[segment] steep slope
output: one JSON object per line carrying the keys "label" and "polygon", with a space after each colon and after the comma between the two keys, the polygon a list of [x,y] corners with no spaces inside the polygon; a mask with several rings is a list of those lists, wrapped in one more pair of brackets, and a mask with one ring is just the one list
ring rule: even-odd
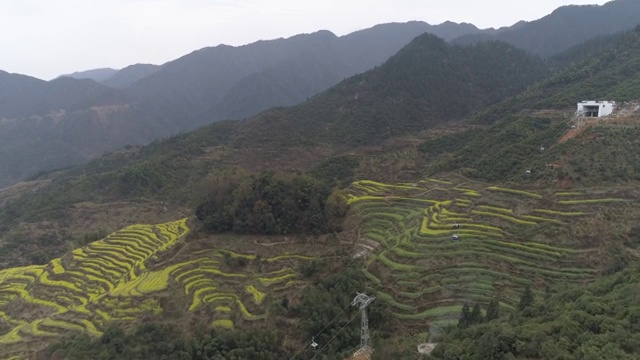
{"label": "steep slope", "polygon": [[311,96],[327,89],[345,78],[380,65],[392,54],[396,53],[403,46],[416,36],[425,32],[429,32],[445,39],[450,39],[461,33],[473,33],[481,31],[471,24],[460,24],[449,22],[434,26],[421,22],[411,22],[401,24],[395,23],[379,25],[349,34],[337,39],[334,45],[341,54],[334,56],[329,48],[319,52],[302,52],[260,72],[252,74],[238,81],[218,104],[199,117],[198,124],[207,124],[216,119],[238,119],[245,118],[272,107],[293,105],[303,102]]}
{"label": "steep slope", "polygon": [[[263,41],[240,47],[221,46],[203,49],[161,66],[138,64],[121,70],[105,80],[105,84],[124,90],[113,89],[86,79],[80,81],[66,76],[49,82],[4,73],[0,74],[0,118],[19,119],[37,115],[45,118],[2,125],[0,137],[10,140],[4,144],[0,187],[46,170],[78,164],[105,152],[117,149],[124,145],[141,144],[227,118],[246,118],[271,107],[294,105],[352,75],[379,65],[416,36],[430,29],[447,37],[466,31],[477,31],[472,25],[447,23],[440,26],[432,26],[418,21],[404,24],[385,24],[339,38],[327,31],[270,41]],[[107,111],[109,116],[95,115],[94,107],[124,105]],[[88,125],[77,128],[70,125],[85,117]],[[95,142],[83,141],[87,139],[102,139]]]}
{"label": "steep slope", "polygon": [[265,112],[254,119],[240,124],[236,141],[246,146],[279,142],[283,144],[298,144],[312,142],[324,142],[354,145],[359,144],[373,144],[390,137],[426,129],[447,121],[460,118],[519,91],[544,76],[546,69],[544,63],[536,58],[505,44],[492,42],[470,47],[453,46],[430,34],[426,34],[417,38],[381,67],[349,79],[327,92],[315,97],[306,104],[289,109]]}
{"label": "steep slope", "polygon": [[335,35],[328,32],[321,32],[309,35],[299,35],[287,40],[263,41],[236,48],[224,45],[200,50],[164,65],[162,70],[131,85],[126,91],[138,101],[162,113],[165,117],[174,121],[184,129],[193,127],[187,123],[188,119],[206,110],[213,104],[218,103],[227,91],[241,78],[282,61],[294,53],[324,49],[335,39]]}
{"label": "steep slope", "polygon": [[488,34],[474,35],[466,35],[455,40],[454,43],[463,44],[468,44],[491,39],[507,42],[515,46],[545,57],[554,55],[591,38],[631,29],[640,24],[640,3],[632,0],[614,0],[603,5],[565,6],[559,8],[552,13],[538,20],[523,24],[518,24],[511,29],[502,31],[490,37]]}
{"label": "steep slope", "polygon": [[77,79],[89,79],[93,80],[97,82],[102,82],[115,74],[120,70],[109,68],[101,68],[99,69],[95,69],[75,72],[71,74],[62,75],[59,77],[69,77]]}
{"label": "steep slope", "polygon": [[151,64],[135,64],[126,67],[118,71],[107,78],[100,81],[103,84],[110,87],[118,89],[123,89],[140,80],[143,78],[148,76],[159,70],[160,66]]}
{"label": "steep slope", "polygon": [[[488,129],[449,139],[463,149],[459,151],[453,146],[454,151],[445,168],[452,169],[466,168],[469,175],[491,180],[541,181],[575,183],[587,185],[604,182],[621,183],[637,180],[637,143],[635,139],[639,131],[633,104],[627,105],[628,121],[606,120],[598,121],[578,132],[570,127],[582,124],[573,119],[577,103],[586,99],[611,100],[620,103],[638,100],[640,94],[640,27],[634,31],[619,35],[611,42],[616,45],[601,53],[577,62],[547,79],[533,86],[527,91],[478,113],[475,118],[479,123],[494,124]],[[531,170],[532,176],[522,177],[526,170]],[[577,136],[567,136],[573,131]],[[571,153],[571,161],[566,160]]]}
{"label": "steep slope", "polygon": [[[247,117],[271,107],[296,104],[352,75],[365,71],[384,62],[413,38],[425,32],[431,32],[449,38],[461,33],[480,31],[472,25],[449,23],[434,26],[421,22],[411,22],[402,24],[385,24],[340,37],[326,31],[269,41],[262,41],[239,47],[220,46],[202,49],[164,65],[161,70],[131,85],[127,90],[130,95],[185,130],[222,119]],[[271,87],[270,79],[279,78]],[[248,89],[248,95],[240,95]]]}
{"label": "steep slope", "polygon": [[256,74],[252,74],[237,82],[215,107],[200,116],[197,124],[206,125],[214,119],[240,119],[248,117],[275,106],[292,106],[304,101],[312,94],[318,93],[326,89],[342,78],[340,72],[325,59],[314,56],[301,56],[297,59],[284,61],[273,67]]}
{"label": "steep slope", "polygon": [[[484,122],[489,122],[497,120],[505,114],[517,112],[522,109],[553,109],[574,108],[576,103],[585,99],[602,99],[607,98],[619,101],[632,100],[638,98],[638,79],[637,74],[640,67],[637,60],[640,53],[640,26],[634,30],[608,39],[608,47],[595,54],[588,53],[587,58],[573,63],[565,69],[559,72],[520,95],[488,109],[477,117]],[[590,47],[589,43],[584,47]]]}
{"label": "steep slope", "polygon": [[[247,121],[217,123],[190,134],[178,136],[142,149],[99,160],[73,171],[51,186],[47,208],[65,207],[77,201],[87,201],[99,194],[104,199],[138,196],[170,198],[183,204],[197,198],[193,191],[208,173],[226,165],[239,165],[256,170],[272,166],[307,170],[332,154],[351,149],[364,144],[376,144],[392,136],[421,131],[464,116],[478,108],[498,101],[512,92],[521,90],[544,74],[545,68],[540,60],[505,44],[489,43],[471,47],[452,46],[432,35],[425,34],[415,40],[381,67],[347,80],[336,87],[302,105],[286,109],[271,110]],[[26,200],[5,209],[6,224],[18,225],[23,217],[27,218],[43,211],[32,208],[32,202]]]}

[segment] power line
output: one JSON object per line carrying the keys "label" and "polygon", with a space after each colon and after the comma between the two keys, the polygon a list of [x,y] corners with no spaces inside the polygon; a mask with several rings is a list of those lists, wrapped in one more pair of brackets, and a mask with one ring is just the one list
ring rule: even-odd
{"label": "power line", "polygon": [[[562,138],[562,134],[567,132],[566,123],[572,119],[572,118],[565,117],[560,123],[556,125],[558,127],[555,131],[545,137],[551,142],[547,147],[553,146],[553,141],[557,141],[560,138]],[[524,170],[530,170],[534,168],[539,162],[545,158],[544,152],[543,154],[536,156],[533,162],[528,165]],[[508,175],[508,179],[512,179],[516,175],[522,171],[522,167],[517,167]]]}
{"label": "power line", "polygon": [[[319,337],[319,335],[323,333],[335,320],[351,306],[351,304],[349,304],[339,312],[329,323],[316,334],[313,338]],[[290,359],[291,360],[295,359],[307,346],[311,344],[313,341],[309,341],[305,343],[303,347],[301,347],[299,351],[294,354]]]}
{"label": "power line", "polygon": [[315,359],[328,344],[336,338],[338,334],[352,322],[359,314],[362,310],[359,310],[349,321],[349,322],[342,327],[323,347],[317,351],[317,352],[311,359],[311,360]]}

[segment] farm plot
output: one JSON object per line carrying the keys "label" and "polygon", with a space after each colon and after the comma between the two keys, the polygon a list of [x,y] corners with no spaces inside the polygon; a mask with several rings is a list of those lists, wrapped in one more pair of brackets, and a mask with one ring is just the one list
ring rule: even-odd
{"label": "farm plot", "polygon": [[189,316],[208,319],[213,327],[233,328],[245,321],[253,322],[265,319],[267,315],[265,302],[270,296],[304,284],[296,270],[304,263],[315,260],[315,257],[297,253],[281,253],[271,257],[259,258],[253,254],[242,254],[224,249],[213,249],[195,252],[178,252],[181,256],[167,255],[168,261],[158,262],[162,254],[189,233],[186,219],[158,225],[136,225],[128,227],[44,265],[0,270],[0,321],[12,327],[9,331],[0,335],[0,358],[14,356],[26,356],[37,350],[30,345],[35,338],[40,345],[63,334],[83,332],[98,337],[111,322],[135,321],[146,316],[163,314],[166,300],[180,308]]}
{"label": "farm plot", "polygon": [[[73,251],[62,258],[55,259],[46,265],[7,269],[0,271],[0,311],[4,322],[13,328],[0,337],[0,356],[11,356],[22,351],[20,344],[24,341],[34,337],[55,337],[62,333],[75,332],[84,332],[94,335],[100,335],[105,323],[96,320],[101,316],[97,305],[106,301],[113,293],[122,292],[139,278],[152,278],[151,285],[156,290],[164,286],[162,277],[150,277],[146,269],[146,260],[172,246],[189,232],[185,219],[179,221],[156,225],[134,225],[112,234],[104,239]],[[118,312],[102,314],[109,320],[118,317]]]}
{"label": "farm plot", "polygon": [[598,270],[590,259],[596,249],[580,249],[555,244],[553,238],[541,239],[540,234],[569,233],[574,223],[597,210],[597,206],[613,206],[618,200],[613,198],[587,199],[583,192],[547,193],[472,183],[456,184],[457,182],[424,180],[414,187],[403,184],[396,186],[361,180],[349,188],[349,201],[353,212],[361,221],[360,236],[363,241],[370,239],[380,243],[381,247],[377,253],[370,254],[363,273],[369,280],[370,291],[387,304],[397,318],[407,320],[447,321],[456,319],[464,302],[478,302],[486,305],[493,298],[498,298],[505,310],[514,309],[523,288],[529,284],[539,291],[546,285],[557,283],[582,283],[592,281]]}

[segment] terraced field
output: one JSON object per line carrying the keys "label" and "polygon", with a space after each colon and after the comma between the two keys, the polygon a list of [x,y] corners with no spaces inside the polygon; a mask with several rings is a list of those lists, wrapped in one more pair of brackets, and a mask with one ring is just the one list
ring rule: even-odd
{"label": "terraced field", "polygon": [[[51,339],[70,333],[86,333],[97,336],[112,322],[137,320],[144,317],[162,314],[168,304],[172,311],[179,311],[190,316],[210,319],[212,326],[231,328],[245,321],[259,321],[266,317],[265,299],[270,295],[302,284],[296,269],[299,263],[313,260],[313,257],[296,254],[281,254],[275,257],[259,258],[254,254],[239,254],[225,249],[209,249],[179,252],[174,255],[168,251],[189,233],[186,219],[158,225],[136,225],[128,227],[44,265],[0,270],[0,325],[9,330],[0,334],[0,358],[26,357]],[[234,266],[240,262],[246,266]]]}
{"label": "terraced field", "polygon": [[[479,302],[485,305],[494,297],[500,298],[503,311],[514,308],[524,287],[530,284],[540,292],[546,285],[556,283],[582,283],[591,281],[599,270],[591,258],[595,255],[595,249],[580,249],[571,244],[571,227],[603,206],[613,206],[630,200],[605,196],[588,196],[581,192],[566,192],[562,193],[527,191],[472,183],[458,183],[433,178],[413,184],[384,184],[366,180],[355,182],[350,188],[349,202],[355,215],[361,219],[360,239],[363,244],[380,243],[379,251],[369,253],[365,273],[370,282],[369,291],[388,304],[397,318],[407,320],[431,321],[444,324],[454,321],[459,315],[462,304]],[[568,239],[562,245],[557,239]]]}

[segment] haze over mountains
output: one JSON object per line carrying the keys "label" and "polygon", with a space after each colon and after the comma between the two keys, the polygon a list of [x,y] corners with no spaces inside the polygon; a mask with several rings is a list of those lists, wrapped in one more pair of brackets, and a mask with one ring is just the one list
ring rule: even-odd
{"label": "haze over mountains", "polygon": [[[476,41],[460,46],[464,33],[483,34],[472,25],[448,23],[435,27],[418,22],[382,25],[341,37],[325,31],[237,47],[219,46],[199,50],[161,66],[133,64],[101,81],[64,77],[47,82],[25,76],[0,72],[0,174],[28,174],[97,158],[85,164],[51,173],[0,190],[0,358],[85,359],[234,359],[349,358],[358,347],[360,309],[351,305],[355,293],[376,297],[367,309],[374,359],[414,359],[425,345],[436,346],[428,359],[636,359],[640,349],[640,306],[634,302],[640,283],[640,46],[640,24],[610,35],[592,21],[586,41],[576,44],[568,29],[575,14],[613,7],[568,7],[543,30],[523,21],[510,28],[486,30],[494,38],[530,27],[528,50],[503,41]],[[576,100],[616,100],[616,112],[605,118],[574,116]],[[550,56],[540,50],[567,34],[563,52]],[[101,156],[103,151],[146,141],[149,145],[130,147]],[[614,2],[630,13],[636,5],[623,0]],[[309,338],[322,348],[310,348]]]}
{"label": "haze over mountains", "polygon": [[[202,49],[160,66],[137,64],[120,70],[100,69],[76,73],[48,82],[24,76],[4,73],[0,75],[0,165],[0,187],[43,172],[80,163],[127,145],[138,145],[224,119],[243,119],[273,107],[296,105],[351,76],[380,65],[418,35],[428,32],[454,43],[465,43],[491,39],[502,40],[540,55],[547,56],[572,46],[583,40],[635,26],[640,16],[638,2],[619,0],[601,6],[579,6],[563,7],[545,18],[529,23],[518,23],[509,28],[481,30],[470,24],[443,23],[435,26],[422,22],[380,25],[340,37],[326,31],[255,43],[238,47],[222,45]],[[604,25],[592,27],[594,16]]]}

